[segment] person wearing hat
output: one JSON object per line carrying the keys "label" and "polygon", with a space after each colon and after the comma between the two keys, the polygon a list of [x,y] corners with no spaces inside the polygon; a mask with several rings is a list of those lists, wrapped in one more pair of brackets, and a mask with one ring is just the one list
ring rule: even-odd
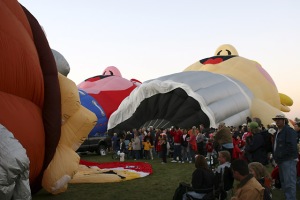
{"label": "person wearing hat", "polygon": [[266,149],[264,147],[264,139],[262,135],[258,133],[262,132],[261,131],[257,122],[252,121],[252,122],[249,123],[249,130],[252,134],[252,138],[246,146],[245,148],[245,152],[247,152],[249,156],[248,158],[249,162],[258,162],[264,165],[267,165],[268,163],[268,158]]}
{"label": "person wearing hat", "polygon": [[298,161],[297,140],[297,134],[294,129],[292,129],[288,124],[288,120],[283,114],[279,114],[272,118],[275,122],[278,128],[275,138],[274,145],[274,161],[278,164],[279,170],[279,175],[281,183],[282,188],[286,199],[291,200],[296,200],[296,187],[297,175],[296,166]]}

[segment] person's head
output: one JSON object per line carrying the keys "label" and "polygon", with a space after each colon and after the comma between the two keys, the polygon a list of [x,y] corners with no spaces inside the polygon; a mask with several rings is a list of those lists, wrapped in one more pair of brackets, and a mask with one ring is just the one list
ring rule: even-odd
{"label": "person's head", "polygon": [[196,155],[195,158],[195,167],[198,168],[204,168],[208,169],[209,168],[206,160],[204,156],[200,155]]}
{"label": "person's head", "polygon": [[265,167],[261,163],[257,162],[252,162],[248,164],[249,172],[251,174],[258,180],[263,179],[261,178],[269,177],[269,175]]}
{"label": "person's head", "polygon": [[243,180],[249,173],[248,165],[246,161],[245,160],[237,159],[235,160],[231,163],[231,170],[232,168],[234,178],[239,181]]}
{"label": "person's head", "polygon": [[248,125],[249,131],[254,134],[261,132],[260,131],[259,126],[260,125],[256,122],[253,121],[249,123]]}
{"label": "person's head", "polygon": [[287,119],[284,114],[279,114],[277,115],[273,118],[272,118],[275,122],[278,128],[280,129],[284,128],[283,127],[286,123]]}
{"label": "person's head", "polygon": [[220,164],[222,164],[226,162],[230,162],[231,158],[230,152],[225,150],[226,151],[219,151],[218,154],[218,160]]}
{"label": "person's head", "polygon": [[[201,125],[200,123],[199,128],[201,132],[204,128],[204,125],[202,124]],[[196,127],[195,128],[196,130]]]}
{"label": "person's head", "polygon": [[247,117],[246,118],[246,122],[248,123],[252,122],[252,120],[249,116]]}

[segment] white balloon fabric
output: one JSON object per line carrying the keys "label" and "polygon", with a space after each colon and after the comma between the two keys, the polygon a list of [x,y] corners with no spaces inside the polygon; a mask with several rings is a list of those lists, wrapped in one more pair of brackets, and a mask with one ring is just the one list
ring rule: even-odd
{"label": "white balloon fabric", "polygon": [[0,124],[0,185],[0,199],[3,200],[20,199],[27,200],[31,199],[31,193],[29,181],[29,165],[30,161],[26,154],[26,150],[22,146],[17,139],[15,139],[12,133],[8,131],[5,127]]}
{"label": "white balloon fabric", "polygon": [[[216,127],[220,122],[224,122],[229,125],[237,126],[243,123],[246,117],[250,115],[251,102],[253,97],[252,93],[244,84],[237,80],[224,75],[217,74],[205,71],[187,71],[161,77],[154,80],[146,81],[132,92],[121,104],[118,109],[111,116],[108,123],[108,129],[114,129],[114,128],[126,130],[128,126],[135,127],[139,127],[149,120],[154,121],[164,119],[169,127],[174,124],[183,127],[190,127],[197,125],[206,121],[206,125],[212,127]],[[163,127],[162,123],[155,127]],[[192,120],[193,118],[200,121]],[[167,99],[163,96],[168,96]]]}

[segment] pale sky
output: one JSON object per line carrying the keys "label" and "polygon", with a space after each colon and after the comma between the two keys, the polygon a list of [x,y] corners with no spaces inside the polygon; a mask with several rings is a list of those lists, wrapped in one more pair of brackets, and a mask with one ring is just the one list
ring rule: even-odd
{"label": "pale sky", "polygon": [[46,33],[50,47],[58,51],[66,58],[70,65],[71,71],[68,77],[78,84],[87,78],[101,74],[107,66],[116,66],[125,78],[129,79],[134,78],[143,81],[182,71],[187,67],[200,59],[213,56],[216,49],[223,44],[231,44],[236,48],[240,56],[259,62],[270,75],[276,84],[279,92],[286,94],[294,100],[294,104],[291,108],[291,112],[285,114],[290,118],[300,117],[300,78],[300,58],[299,54],[300,38],[300,0],[263,0],[243,1],[237,0],[233,1],[175,0],[118,0],[90,0],[86,1],[78,0],[19,0],[36,18],[43,27]]}

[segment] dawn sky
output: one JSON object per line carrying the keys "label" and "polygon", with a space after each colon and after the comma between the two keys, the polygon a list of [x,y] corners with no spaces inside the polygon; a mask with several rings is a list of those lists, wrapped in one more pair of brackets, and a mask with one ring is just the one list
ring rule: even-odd
{"label": "dawn sky", "polygon": [[270,75],[276,84],[279,92],[286,94],[294,100],[294,104],[291,108],[291,112],[285,114],[292,119],[300,116],[300,94],[299,90],[300,62],[299,52],[300,38],[300,1],[294,0],[278,1],[280,0],[252,1],[210,1],[190,0],[182,1],[176,0],[154,1],[139,0],[123,1],[114,1],[95,0],[83,1],[75,0],[71,1],[45,0],[41,1],[35,0],[20,0],[19,2],[32,13],[43,27],[46,33],[50,47],[60,52],[66,58],[70,65],[71,71],[68,77],[77,84],[92,76],[100,75],[107,66],[115,66],[119,69],[123,77],[129,79],[133,78],[143,81],[182,71],[188,66],[201,59],[212,56],[217,48],[223,44],[231,44],[236,48],[240,56],[259,62]]}

